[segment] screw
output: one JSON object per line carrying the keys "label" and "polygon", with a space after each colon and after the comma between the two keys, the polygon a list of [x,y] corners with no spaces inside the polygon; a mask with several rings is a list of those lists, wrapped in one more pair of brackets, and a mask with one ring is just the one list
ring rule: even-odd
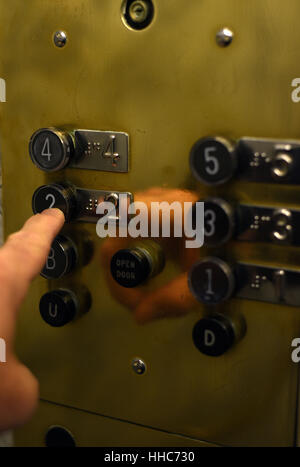
{"label": "screw", "polygon": [[146,369],[146,365],[144,361],[140,359],[136,358],[132,361],[132,367],[135,373],[139,375],[141,375],[145,373]]}
{"label": "screw", "polygon": [[233,31],[226,27],[222,29],[216,34],[216,38],[217,44],[221,47],[226,47],[230,45],[231,44],[234,37],[234,35]]}
{"label": "screw", "polygon": [[141,23],[145,21],[147,19],[149,12],[149,7],[145,1],[141,0],[136,0],[130,5],[129,9],[129,13],[131,20],[137,23]]}
{"label": "screw", "polygon": [[59,31],[55,32],[53,40],[54,40],[54,44],[58,47],[61,48],[65,46],[67,41],[67,36],[65,32],[63,31]]}

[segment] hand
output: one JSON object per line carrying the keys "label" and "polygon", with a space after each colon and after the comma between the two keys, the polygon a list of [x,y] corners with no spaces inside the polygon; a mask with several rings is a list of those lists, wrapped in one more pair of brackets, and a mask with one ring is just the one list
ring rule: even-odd
{"label": "hand", "polygon": [[48,209],[42,213],[31,217],[25,224],[21,230],[9,236],[5,244],[0,250],[0,338],[5,340],[6,346],[6,363],[0,363],[0,431],[8,429],[24,423],[31,415],[36,407],[38,399],[38,382],[28,369],[18,361],[14,353],[14,338],[16,322],[19,308],[27,292],[31,282],[41,271],[46,261],[52,242],[64,224],[64,215],[59,209]]}
{"label": "hand", "polygon": [[[109,238],[103,242],[101,250],[101,261],[102,267],[106,276],[107,283],[113,297],[120,303],[131,311],[136,322],[140,324],[145,324],[154,320],[164,318],[173,318],[183,316],[189,313],[197,307],[198,303],[193,296],[188,287],[188,270],[195,263],[199,257],[199,249],[189,249],[185,248],[185,237],[181,238],[169,238],[158,238],[154,240],[160,243],[171,261],[175,259],[180,269],[178,275],[163,285],[155,289],[148,290],[147,285],[143,285],[133,289],[127,289],[117,284],[112,277],[110,273],[110,262],[113,255],[119,250],[124,248],[128,248],[129,238]],[[135,193],[135,201],[146,203],[148,209],[149,217],[148,221],[151,222],[151,202],[166,202],[170,204],[175,201],[179,202],[183,207],[185,202],[195,203],[199,198],[199,194],[188,190],[159,188],[154,187],[142,192]],[[174,231],[174,213],[171,211],[171,231]]]}

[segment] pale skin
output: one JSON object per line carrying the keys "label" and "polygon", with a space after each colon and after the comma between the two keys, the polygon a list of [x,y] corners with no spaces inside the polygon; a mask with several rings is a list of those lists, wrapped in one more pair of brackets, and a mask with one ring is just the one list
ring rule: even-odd
{"label": "pale skin", "polygon": [[36,408],[39,395],[39,387],[38,382],[30,370],[19,361],[15,354],[14,347],[15,329],[19,309],[33,280],[41,271],[49,253],[51,244],[61,229],[65,221],[63,213],[57,209],[49,209],[40,214],[33,216],[26,222],[21,230],[9,236],[4,245],[0,250],[0,337],[6,341],[7,350],[6,363],[0,363],[0,432],[15,427],[24,423],[30,418]]}

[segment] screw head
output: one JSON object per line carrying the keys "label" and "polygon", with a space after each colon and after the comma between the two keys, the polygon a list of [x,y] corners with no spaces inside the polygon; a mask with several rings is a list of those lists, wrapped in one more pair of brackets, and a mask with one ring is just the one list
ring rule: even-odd
{"label": "screw head", "polygon": [[65,32],[63,31],[56,31],[53,38],[55,46],[61,48],[65,46],[67,41],[67,36]]}
{"label": "screw head", "polygon": [[146,369],[146,365],[144,361],[138,358],[134,358],[132,362],[132,368],[136,374],[141,375],[145,373]]}
{"label": "screw head", "polygon": [[216,37],[217,44],[221,47],[225,47],[229,46],[232,42],[234,37],[234,35],[233,31],[226,27],[217,32]]}

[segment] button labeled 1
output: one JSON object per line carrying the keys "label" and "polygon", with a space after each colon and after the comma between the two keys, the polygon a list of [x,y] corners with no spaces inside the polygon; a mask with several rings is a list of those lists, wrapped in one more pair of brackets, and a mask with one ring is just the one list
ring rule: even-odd
{"label": "button labeled 1", "polygon": [[207,305],[215,305],[225,301],[233,295],[235,288],[235,278],[232,270],[230,266],[219,258],[205,258],[194,265],[190,270],[188,280],[190,290],[196,299],[200,302]]}
{"label": "button labeled 1", "polygon": [[77,260],[77,249],[75,245],[71,239],[67,237],[60,235],[53,242],[45,265],[40,274],[47,279],[57,279],[62,277],[69,273],[76,266]]}
{"label": "button labeled 1", "polygon": [[236,339],[235,330],[234,326],[230,319],[227,316],[219,314],[215,314],[199,321],[195,326],[193,332],[193,340],[195,345],[201,353],[208,356],[215,357],[221,356],[229,350],[233,345]]}
{"label": "button labeled 1", "polygon": [[40,213],[46,209],[53,208],[58,208],[64,213],[66,221],[70,221],[75,211],[76,203],[76,189],[69,184],[65,183],[53,183],[55,184],[45,185],[40,187],[34,192],[32,200],[32,209],[35,214]]}
{"label": "button labeled 1", "polygon": [[190,154],[190,164],[191,170],[194,176],[198,181],[207,185],[219,185],[225,183],[233,177],[237,167],[237,156],[234,145],[229,141],[221,137],[211,137],[198,140],[193,147]]}

